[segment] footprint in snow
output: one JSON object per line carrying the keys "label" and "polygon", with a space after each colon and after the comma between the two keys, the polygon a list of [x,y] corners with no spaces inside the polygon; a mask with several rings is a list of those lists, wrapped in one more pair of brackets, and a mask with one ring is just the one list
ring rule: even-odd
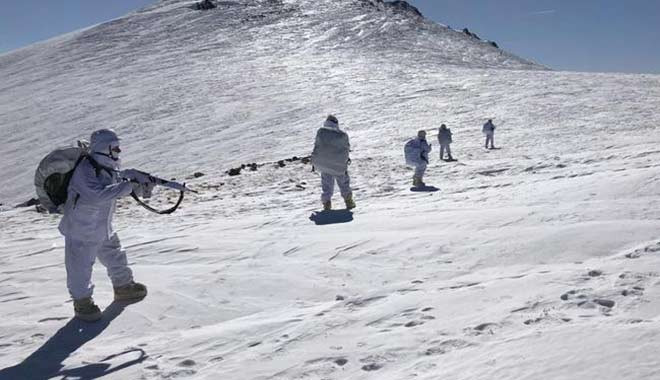
{"label": "footprint in snow", "polygon": [[625,257],[631,259],[636,259],[641,257],[642,255],[656,253],[656,252],[660,252],[660,241],[653,244],[649,245],[645,247],[636,249],[629,253],[625,254]]}
{"label": "footprint in snow", "polygon": [[615,301],[605,298],[597,297],[593,297],[593,298],[586,294],[582,293],[582,290],[571,290],[561,295],[560,299],[566,302],[569,302],[582,309],[594,309],[600,306],[606,309],[601,311],[606,314],[616,305]]}
{"label": "footprint in snow", "polygon": [[586,295],[581,293],[582,291],[587,290],[587,291],[592,289],[583,289],[579,290],[572,290],[568,291],[560,296],[560,299],[564,301],[568,301],[568,300],[577,298],[580,299],[586,299],[587,297]]}
{"label": "footprint in snow", "polygon": [[428,356],[435,355],[441,355],[453,351],[473,346],[476,344],[464,340],[458,339],[450,339],[445,341],[437,342],[431,342],[433,345],[424,351],[424,355]]}
{"label": "footprint in snow", "polygon": [[631,289],[625,289],[621,291],[621,295],[624,296],[641,296],[644,294],[644,290],[645,290],[643,287],[635,286]]}
{"label": "footprint in snow", "polygon": [[180,369],[182,370],[178,370],[170,372],[164,373],[162,374],[163,378],[187,378],[196,374],[198,372],[197,371],[190,369]]}
{"label": "footprint in snow", "polygon": [[317,363],[331,362],[341,367],[342,366],[346,365],[348,363],[348,359],[344,357],[322,357],[315,359],[309,360],[305,362],[306,365],[319,364]]}
{"label": "footprint in snow", "polygon": [[616,286],[624,288],[620,291],[622,296],[641,296],[643,295],[648,282],[652,279],[658,276],[657,273],[644,273],[624,272],[617,277]]}
{"label": "footprint in snow", "polygon": [[[465,283],[451,286],[450,285],[448,289],[454,290],[472,287],[475,286],[480,285],[480,282],[472,282],[468,283]],[[447,288],[442,288],[439,290],[443,290]]]}
{"label": "footprint in snow", "polygon": [[362,370],[365,371],[375,371],[380,369],[384,366],[382,364],[376,363],[371,363],[361,367]]}
{"label": "footprint in snow", "polygon": [[483,332],[487,331],[491,333],[492,333],[492,328],[498,326],[496,323],[483,323],[474,327],[474,330],[478,332]]}
{"label": "footprint in snow", "polygon": [[187,360],[184,360],[179,363],[178,362],[178,366],[183,367],[192,367],[196,365],[196,363],[194,360],[190,359],[185,359]]}
{"label": "footprint in snow", "polygon": [[386,298],[386,296],[372,296],[374,297],[363,298],[359,298],[351,300],[346,303],[346,306],[350,308],[359,307],[364,307],[372,303],[382,299]]}
{"label": "footprint in snow", "polygon": [[599,299],[594,299],[593,302],[601,306],[608,308],[613,308],[615,305],[615,301],[609,300],[610,299],[605,299],[597,298]]}
{"label": "footprint in snow", "polygon": [[588,272],[588,276],[591,277],[598,277],[602,275],[604,273],[600,270],[592,270]]}
{"label": "footprint in snow", "polygon": [[369,322],[365,325],[371,327],[380,327],[387,323],[385,330],[379,330],[382,332],[388,332],[392,328],[403,327],[410,328],[422,325],[429,321],[434,320],[435,316],[424,314],[433,308],[424,308],[421,313],[417,308],[408,308],[396,314],[388,315]]}
{"label": "footprint in snow", "polygon": [[415,327],[417,326],[422,325],[425,323],[422,321],[409,321],[411,322],[407,322],[404,326],[409,328],[411,327]]}

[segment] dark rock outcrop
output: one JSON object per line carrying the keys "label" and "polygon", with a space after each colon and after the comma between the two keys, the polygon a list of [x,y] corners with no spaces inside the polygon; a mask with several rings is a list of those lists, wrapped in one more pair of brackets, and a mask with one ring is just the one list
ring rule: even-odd
{"label": "dark rock outcrop", "polygon": [[235,176],[240,175],[241,171],[242,168],[240,167],[236,168],[233,168],[228,170],[227,173],[229,176]]}
{"label": "dark rock outcrop", "polygon": [[416,15],[420,17],[423,17],[422,13],[415,7],[411,5],[405,1],[401,0],[394,0],[396,1],[385,2],[384,4],[388,7],[406,12],[408,12]]}
{"label": "dark rock outcrop", "polygon": [[407,13],[412,14],[419,17],[423,17],[422,13],[415,7],[411,5],[407,2],[402,0],[387,1],[381,0],[361,0],[361,5],[364,7],[369,7],[376,8],[382,10],[386,9],[390,9]]}
{"label": "dark rock outcrop", "polygon": [[194,4],[193,9],[200,10],[208,10],[213,9],[217,7],[211,0],[204,0],[202,1]]}
{"label": "dark rock outcrop", "polygon": [[463,33],[478,40],[481,40],[477,34],[470,31],[469,30],[468,28],[465,28],[461,31],[463,31]]}

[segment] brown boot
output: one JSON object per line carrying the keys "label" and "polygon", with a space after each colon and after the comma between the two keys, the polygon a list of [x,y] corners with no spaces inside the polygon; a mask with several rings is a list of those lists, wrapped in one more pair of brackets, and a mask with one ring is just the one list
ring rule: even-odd
{"label": "brown boot", "polygon": [[102,314],[100,310],[91,297],[87,297],[73,301],[74,307],[75,317],[83,321],[88,322],[94,322],[99,320],[102,318]]}
{"label": "brown boot", "polygon": [[139,300],[147,296],[147,289],[145,285],[131,281],[130,283],[119,287],[114,287],[114,298],[116,301]]}
{"label": "brown boot", "polygon": [[324,211],[328,211],[331,210],[332,206],[331,205],[331,201],[326,201],[328,202],[323,202],[323,209]]}
{"label": "brown boot", "polygon": [[345,201],[346,209],[349,210],[350,210],[356,207],[356,205],[351,194],[344,199]]}

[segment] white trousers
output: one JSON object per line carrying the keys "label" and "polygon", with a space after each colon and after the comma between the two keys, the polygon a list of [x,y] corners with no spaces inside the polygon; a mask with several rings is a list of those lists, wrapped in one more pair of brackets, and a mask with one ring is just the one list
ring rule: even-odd
{"label": "white trousers", "polygon": [[113,234],[110,238],[104,241],[100,242],[79,241],[67,236],[65,238],[65,263],[67,275],[67,286],[70,294],[73,299],[79,299],[91,297],[93,293],[94,286],[91,281],[92,274],[92,270],[96,257],[105,266],[108,274],[114,287],[123,286],[133,281],[132,271],[128,266],[125,251],[121,249],[121,244],[116,234]]}
{"label": "white trousers", "polygon": [[494,134],[488,134],[487,132],[486,137],[485,146],[487,149],[490,142],[490,147],[493,148],[494,146]]}
{"label": "white trousers", "polygon": [[330,201],[334,192],[334,185],[336,181],[340,189],[341,195],[344,199],[345,198],[352,195],[352,191],[350,187],[350,178],[348,173],[340,176],[335,176],[330,174],[322,173],[321,174],[322,192],[321,201],[324,203]]}
{"label": "white trousers", "polygon": [[451,154],[450,145],[448,144],[440,144],[440,157],[441,161],[444,157],[444,155],[445,149],[449,158],[451,158]]}
{"label": "white trousers", "polygon": [[420,178],[420,180],[424,176],[427,166],[426,162],[421,162],[416,165],[414,171],[414,177]]}

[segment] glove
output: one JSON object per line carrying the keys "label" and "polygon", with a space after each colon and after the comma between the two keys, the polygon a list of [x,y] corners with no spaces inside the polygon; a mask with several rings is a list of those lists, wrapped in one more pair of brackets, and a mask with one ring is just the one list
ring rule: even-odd
{"label": "glove", "polygon": [[137,196],[145,198],[150,198],[155,184],[149,174],[133,169],[127,169],[120,172],[120,176],[125,179],[131,182],[133,191]]}
{"label": "glove", "polygon": [[134,193],[139,197],[146,198],[150,198],[152,194],[153,189],[155,186],[155,184],[151,182],[142,183],[136,182],[131,182],[133,190]]}
{"label": "glove", "polygon": [[139,171],[135,169],[127,169],[121,171],[120,174],[121,177],[128,180],[132,182],[147,183],[151,182],[150,174]]}
{"label": "glove", "polygon": [[155,185],[153,182],[148,182],[150,183],[143,184],[143,197],[146,198],[150,198],[152,195],[153,187],[154,189]]}
{"label": "glove", "polygon": [[351,165],[352,161],[350,158],[348,158],[347,163],[347,165]]}

